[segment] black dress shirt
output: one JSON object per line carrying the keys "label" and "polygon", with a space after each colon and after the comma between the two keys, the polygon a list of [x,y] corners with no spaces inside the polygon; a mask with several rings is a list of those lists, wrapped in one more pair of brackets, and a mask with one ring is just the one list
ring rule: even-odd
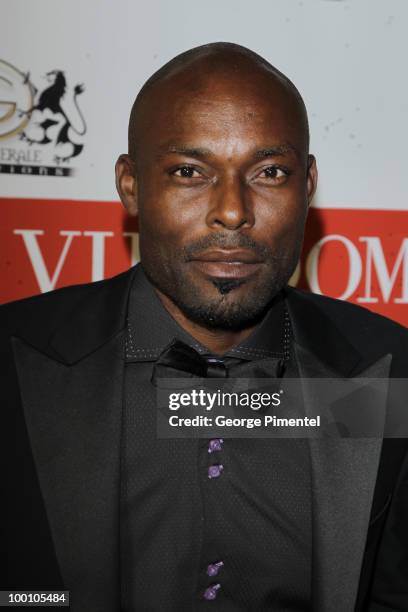
{"label": "black dress shirt", "polygon": [[[155,390],[150,381],[154,363],[169,342],[176,338],[190,345],[203,355],[210,356],[209,351],[181,328],[165,309],[139,264],[135,275],[129,302],[122,440],[121,483],[121,587],[123,612],[155,611],[159,612],[261,610],[288,612],[310,610],[311,583],[311,495],[309,449],[306,439],[226,439],[222,442],[199,439],[158,439],[156,432]],[[222,356],[227,365],[238,361],[282,356],[285,304],[282,294],[273,303],[265,317],[248,338]],[[285,376],[297,377],[297,368],[291,357]]]}

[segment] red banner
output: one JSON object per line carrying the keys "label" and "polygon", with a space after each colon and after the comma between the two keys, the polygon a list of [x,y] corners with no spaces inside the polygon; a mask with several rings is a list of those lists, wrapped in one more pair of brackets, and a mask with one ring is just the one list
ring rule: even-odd
{"label": "red banner", "polygon": [[[120,203],[114,202],[14,199],[2,198],[0,202],[2,210],[0,232],[0,260],[2,283],[0,293],[0,302],[6,302],[72,284],[99,280],[119,273],[138,260],[137,227],[134,220],[127,217]],[[310,209],[301,261],[291,284],[359,304],[408,325],[408,240],[403,229],[408,227],[408,211],[398,211],[343,209]]]}

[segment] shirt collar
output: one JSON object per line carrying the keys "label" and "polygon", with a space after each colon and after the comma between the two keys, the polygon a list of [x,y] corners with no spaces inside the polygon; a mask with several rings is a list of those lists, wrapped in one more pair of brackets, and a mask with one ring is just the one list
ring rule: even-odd
{"label": "shirt collar", "polygon": [[[181,327],[165,308],[139,263],[136,267],[128,304],[128,323],[126,347],[126,361],[155,361],[166,346],[175,338],[184,342],[192,347],[200,353],[209,355],[210,351]],[[273,301],[264,318],[247,338],[224,354],[223,357],[230,357],[247,360],[258,359],[270,357],[283,357],[285,302],[283,294],[279,294]]]}

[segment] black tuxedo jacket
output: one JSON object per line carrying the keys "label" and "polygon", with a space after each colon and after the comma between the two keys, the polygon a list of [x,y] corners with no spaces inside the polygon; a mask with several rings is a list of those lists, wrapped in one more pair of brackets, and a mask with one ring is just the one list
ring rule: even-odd
{"label": "black tuxedo jacket", "polygon": [[[1,440],[2,498],[0,506],[1,558],[0,589],[69,589],[74,612],[114,612],[120,610],[119,573],[119,474],[124,344],[128,295],[134,269],[108,280],[64,289],[0,307],[1,341],[2,408],[0,414]],[[408,516],[407,443],[405,439],[332,439],[310,441],[312,463],[313,501],[313,598],[311,609],[315,612],[335,612],[408,610]],[[346,303],[287,288],[287,302],[293,328],[295,350],[302,377],[407,377],[408,333],[406,329],[364,309]]]}

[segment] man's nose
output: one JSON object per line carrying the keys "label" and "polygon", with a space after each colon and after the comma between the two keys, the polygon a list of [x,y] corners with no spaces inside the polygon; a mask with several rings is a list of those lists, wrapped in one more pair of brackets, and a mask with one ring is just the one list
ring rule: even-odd
{"label": "man's nose", "polygon": [[243,227],[249,227],[253,226],[255,221],[252,206],[244,182],[237,176],[231,176],[220,179],[214,187],[212,191],[209,210],[207,216],[207,225],[211,227],[217,225],[233,230]]}

